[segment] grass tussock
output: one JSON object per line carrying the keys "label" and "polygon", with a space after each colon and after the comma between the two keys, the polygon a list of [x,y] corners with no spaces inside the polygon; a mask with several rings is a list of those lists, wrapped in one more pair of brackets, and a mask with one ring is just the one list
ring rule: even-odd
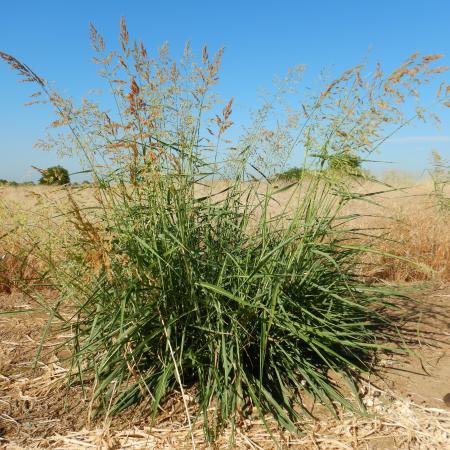
{"label": "grass tussock", "polygon": [[448,212],[444,211],[435,196],[434,183],[426,181],[404,184],[402,177],[391,180],[392,189],[380,194],[369,195],[380,190],[380,185],[369,182],[362,183],[357,190],[371,196],[372,203],[351,202],[346,211],[351,214],[358,210],[360,216],[355,222],[360,228],[365,230],[365,236],[358,239],[369,244],[372,250],[367,252],[363,259],[367,265],[362,268],[362,275],[367,276],[379,281],[400,282],[409,282],[432,281],[446,282],[450,280],[450,229]]}
{"label": "grass tussock", "polygon": [[[399,211],[398,215],[383,233],[385,239],[377,245],[379,250],[401,258],[394,259],[385,257],[376,258],[376,267],[372,273],[381,280],[400,282],[413,282],[429,280],[444,281],[450,281],[450,228],[448,215],[439,213],[426,199],[418,203],[413,203]],[[386,228],[386,222],[382,225]]]}
{"label": "grass tussock", "polygon": [[[59,188],[37,186],[17,187],[5,186],[0,188],[0,283],[2,292],[24,291],[30,293],[37,290],[42,291],[52,288],[50,278],[50,260],[53,264],[65,258],[65,241],[70,228],[64,216],[70,208],[65,191]],[[92,204],[94,200],[88,199],[92,194],[84,195],[81,187],[72,191],[79,201],[87,205]]]}
{"label": "grass tussock", "polygon": [[[360,282],[355,274],[361,249],[345,247],[348,232],[335,224],[343,219],[340,197],[332,193],[337,186],[321,179],[291,186],[290,197],[297,199],[298,189],[303,189],[301,203],[294,205],[288,221],[284,209],[273,215],[269,207],[286,187],[275,190],[269,185],[243,182],[243,172],[218,193],[206,188],[207,195],[197,196],[195,188],[203,177],[196,167],[201,156],[180,150],[173,172],[163,176],[154,168],[133,187],[124,182],[108,184],[103,179],[98,194],[100,205],[93,219],[77,209],[75,225],[79,233],[71,247],[70,262],[57,275],[64,290],[62,299],[76,299],[71,318],[65,325],[75,332],[71,379],[95,383],[93,402],[113,414],[149,396],[152,414],[156,416],[159,407],[175,389],[186,389],[195,383],[200,408],[209,434],[215,437],[217,429],[254,409],[263,417],[268,411],[286,428],[295,431],[301,415],[306,412],[303,393],[308,393],[333,409],[336,402],[352,410],[359,409],[347,400],[335,385],[332,374],[338,374],[350,383],[363,370],[369,370],[372,350],[380,346],[379,325],[385,320],[376,314],[376,308],[384,303],[380,290]],[[173,164],[171,154],[160,156],[159,164]],[[180,172],[174,171],[178,165],[188,168]]]}

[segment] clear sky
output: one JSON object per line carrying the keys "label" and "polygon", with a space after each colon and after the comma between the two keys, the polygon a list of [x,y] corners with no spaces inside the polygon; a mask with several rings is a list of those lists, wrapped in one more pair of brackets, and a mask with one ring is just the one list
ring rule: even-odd
{"label": "clear sky", "polygon": [[[299,64],[307,64],[309,73],[316,74],[325,66],[338,72],[359,63],[369,55],[371,61],[380,61],[386,68],[394,68],[415,51],[446,54],[444,63],[450,65],[450,0],[326,0],[304,1],[229,0],[225,2],[184,0],[163,1],[139,0],[66,0],[2,1],[1,12],[0,49],[19,58],[47,80],[54,81],[63,93],[78,97],[97,85],[96,67],[90,62],[93,52],[90,46],[88,25],[91,20],[110,46],[116,47],[120,18],[125,16],[131,37],[143,40],[149,50],[166,41],[177,51],[189,39],[193,48],[199,50],[205,42],[212,49],[226,47],[219,91],[225,98],[236,97],[234,120],[245,117],[245,112],[256,105],[258,88],[270,87],[274,75],[283,75],[289,67]],[[38,106],[24,107],[30,87],[16,82],[16,77],[5,64],[0,63],[0,178],[22,181],[36,178],[29,165],[44,167],[59,163],[75,171],[78,165],[73,161],[57,161],[56,156],[33,148],[34,142],[44,135],[46,125],[52,120],[48,108]],[[420,173],[427,164],[431,148],[450,158],[450,114],[446,113],[440,129],[426,124],[405,130],[384,147],[378,158],[398,163],[394,167]]]}

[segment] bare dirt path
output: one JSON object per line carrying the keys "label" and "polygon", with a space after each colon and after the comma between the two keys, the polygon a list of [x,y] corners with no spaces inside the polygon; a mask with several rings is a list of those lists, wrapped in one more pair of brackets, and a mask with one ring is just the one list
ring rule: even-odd
{"label": "bare dirt path", "polygon": [[410,354],[385,360],[386,370],[382,372],[385,379],[385,383],[399,395],[409,398],[416,403],[439,408],[450,408],[450,404],[443,400],[450,391],[450,285],[441,285],[410,293],[415,302],[407,302],[406,308],[409,309],[409,315],[405,323],[401,324],[402,332],[410,347]]}

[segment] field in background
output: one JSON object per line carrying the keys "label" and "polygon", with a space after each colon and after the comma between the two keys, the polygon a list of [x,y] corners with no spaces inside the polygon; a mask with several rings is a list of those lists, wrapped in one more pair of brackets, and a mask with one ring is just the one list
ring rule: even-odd
{"label": "field in background", "polygon": [[[361,214],[365,216],[351,222],[351,226],[361,228],[367,236],[361,236],[361,243],[370,240],[380,252],[391,254],[403,258],[393,260],[383,255],[372,253],[366,255],[367,271],[363,275],[379,281],[412,282],[429,280],[440,281],[450,281],[450,230],[448,214],[437,209],[432,193],[433,189],[432,183],[424,181],[405,188],[398,184],[397,189],[370,197],[371,202],[354,200],[349,204],[346,212]],[[0,187],[0,256],[5,256],[1,263],[0,280],[0,290],[9,291],[27,279],[34,277],[40,268],[35,254],[44,250],[63,255],[64,249],[64,233],[69,232],[63,225],[64,215],[70,208],[66,190],[60,188],[40,186],[28,187]],[[85,207],[95,206],[96,202],[89,187],[70,188],[69,192]],[[275,215],[288,201],[295,205],[295,198],[291,200],[292,191],[286,191],[276,196],[270,207]],[[355,191],[362,193],[377,192],[390,189],[372,181],[355,185]],[[216,183],[213,190],[219,190],[224,187],[224,183]],[[198,195],[205,193],[202,187]],[[377,235],[385,239],[376,239]]]}

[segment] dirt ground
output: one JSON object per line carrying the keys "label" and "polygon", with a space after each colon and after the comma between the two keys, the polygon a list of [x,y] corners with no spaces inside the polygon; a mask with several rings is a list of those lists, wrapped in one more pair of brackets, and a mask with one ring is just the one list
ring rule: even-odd
{"label": "dirt ground", "polygon": [[444,401],[444,397],[450,393],[450,287],[446,285],[435,289],[428,289],[416,295],[417,303],[409,305],[410,316],[407,322],[401,325],[404,336],[408,336],[412,344],[410,354],[383,361],[386,367],[384,370],[386,383],[401,396],[409,397],[412,401],[432,407],[440,408],[445,407],[450,408],[450,399]]}
{"label": "dirt ground", "polygon": [[[45,448],[95,448],[108,449],[131,448],[267,448],[332,449],[337,448],[386,449],[409,448],[450,449],[450,322],[450,285],[424,285],[406,289],[414,301],[406,301],[404,305],[408,312],[407,319],[398,320],[405,340],[410,345],[410,351],[408,355],[382,356],[380,372],[362,386],[364,401],[371,416],[358,418],[344,413],[340,419],[326,418],[317,422],[305,423],[303,436],[291,436],[273,426],[275,442],[256,418],[250,418],[242,423],[231,442],[229,432],[225,432],[213,447],[204,442],[201,423],[189,428],[181,401],[172,401],[161,414],[156,426],[150,430],[144,404],[111,421],[94,420],[89,415],[90,409],[80,386],[73,386],[68,392],[64,386],[64,377],[68,369],[63,360],[66,351],[58,346],[64,337],[54,333],[44,344],[42,353],[34,371],[36,352],[47,320],[42,313],[30,312],[34,306],[21,294],[0,295],[0,448],[10,449]],[[190,404],[191,415],[195,417],[195,406]],[[10,310],[17,311],[15,315],[1,314]]]}

